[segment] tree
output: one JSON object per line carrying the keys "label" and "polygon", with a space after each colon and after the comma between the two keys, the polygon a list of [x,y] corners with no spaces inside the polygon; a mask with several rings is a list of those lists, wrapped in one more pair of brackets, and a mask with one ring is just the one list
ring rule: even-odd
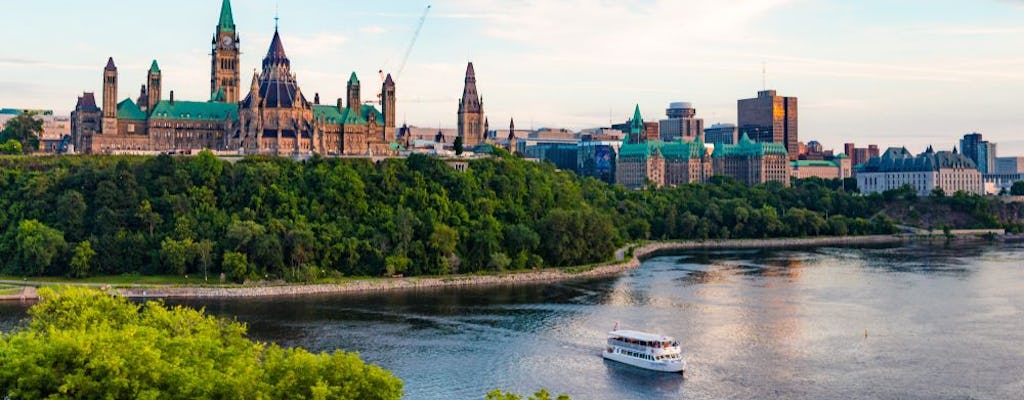
{"label": "tree", "polygon": [[1014,196],[1024,196],[1024,181],[1019,181],[1021,182],[1015,182],[1012,186],[1010,190],[1010,194]]}
{"label": "tree", "polygon": [[89,241],[83,241],[78,244],[73,251],[72,258],[69,265],[70,267],[70,275],[75,278],[83,278],[89,276],[91,269],[92,261],[97,253],[93,250]]}
{"label": "tree", "polygon": [[16,260],[20,265],[22,273],[29,275],[43,275],[53,262],[64,250],[66,246],[63,233],[47,226],[36,220],[22,220],[18,226],[16,236]]}
{"label": "tree", "polygon": [[165,267],[164,272],[175,275],[184,275],[187,271],[187,267],[191,264],[192,258],[191,248],[193,244],[192,239],[187,239],[179,241],[168,237],[163,240],[161,244],[160,255]]}
{"label": "tree", "polygon": [[232,280],[236,282],[242,282],[248,276],[249,270],[249,265],[246,255],[242,253],[234,252],[228,252],[224,253],[222,263],[222,271]]}
{"label": "tree", "polygon": [[462,136],[458,136],[455,140],[453,145],[454,147],[454,151],[457,153],[455,154],[461,156],[464,152],[464,140]]}
{"label": "tree", "polygon": [[40,136],[43,131],[43,121],[39,119],[32,113],[22,113],[7,121],[3,130],[0,134],[0,142],[6,142],[13,140],[19,142],[26,153],[31,153],[39,150]]}
{"label": "tree", "polygon": [[58,291],[45,288],[40,290],[42,301],[28,310],[31,320],[28,325],[0,338],[0,392],[8,398],[125,398],[160,399],[196,398],[279,399],[283,398],[336,399],[399,399],[402,394],[402,381],[377,366],[365,364],[357,355],[340,352],[313,354],[300,348],[285,349],[248,340],[244,324],[208,316],[201,311],[183,307],[169,308],[158,302],[139,304],[94,290],[78,288],[65,288]]}
{"label": "tree", "polygon": [[15,139],[8,139],[7,141],[0,145],[0,154],[9,155],[17,155],[23,153],[23,148],[20,142]]}

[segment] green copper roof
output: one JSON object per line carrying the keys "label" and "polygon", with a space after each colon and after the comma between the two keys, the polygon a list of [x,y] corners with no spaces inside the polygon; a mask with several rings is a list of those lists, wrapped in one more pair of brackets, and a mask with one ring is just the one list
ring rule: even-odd
{"label": "green copper roof", "polygon": [[666,159],[673,160],[686,160],[699,158],[706,154],[706,148],[703,142],[685,142],[681,141],[665,142],[657,140],[653,140],[644,143],[628,144],[624,144],[619,151],[619,156],[628,158],[633,157],[648,158],[656,154],[659,154]]}
{"label": "green copper roof", "polygon": [[745,132],[736,145],[720,144],[716,145],[713,155],[713,157],[717,158],[735,156],[752,156],[775,155],[788,155],[786,148],[782,143],[758,143],[750,139]]}
{"label": "green copper roof", "polygon": [[117,119],[134,120],[145,120],[147,116],[146,113],[141,110],[135,102],[130,99],[126,99],[117,105]]}
{"label": "green copper roof", "polygon": [[383,114],[373,106],[369,105],[363,105],[359,112],[354,112],[349,108],[345,108],[341,110],[334,106],[326,105],[313,105],[314,117],[318,120],[322,120],[329,124],[344,125],[367,125],[372,116],[376,120],[378,125],[383,125]]}
{"label": "green copper roof", "polygon": [[315,105],[313,108],[315,119],[322,120],[329,124],[340,125],[366,125],[367,121],[360,116],[358,112],[354,112],[349,108],[345,108],[341,110],[334,106],[324,105]]}
{"label": "green copper roof", "polygon": [[636,106],[633,118],[630,122],[630,133],[634,134],[638,134],[642,133],[644,127],[639,105]]}
{"label": "green copper roof", "polygon": [[235,28],[230,0],[223,0],[221,12],[218,26],[220,31],[229,32],[233,32]]}
{"label": "green copper roof", "polygon": [[160,73],[160,69],[156,60],[153,60],[152,65],[151,63],[150,73]]}
{"label": "green copper roof", "polygon": [[238,120],[238,106],[234,104],[214,102],[175,101],[173,104],[169,101],[164,100],[159,102],[152,112],[152,119],[188,120],[186,121],[222,121],[226,119],[233,120]]}
{"label": "green copper roof", "polygon": [[220,103],[226,102],[226,94],[223,87],[221,87],[215,92],[211,94],[210,102],[222,102]]}
{"label": "green copper roof", "polygon": [[359,82],[359,81],[355,72],[352,72],[349,81],[350,84],[358,84]]}
{"label": "green copper roof", "polygon": [[838,168],[838,164],[832,161],[818,160],[797,160],[799,161],[794,161],[790,164],[794,167],[804,168],[807,167],[827,167]]}

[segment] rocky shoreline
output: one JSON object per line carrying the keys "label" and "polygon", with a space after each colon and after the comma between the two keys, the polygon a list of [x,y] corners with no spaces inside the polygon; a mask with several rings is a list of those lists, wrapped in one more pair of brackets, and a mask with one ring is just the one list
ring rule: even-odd
{"label": "rocky shoreline", "polygon": [[527,284],[613,276],[639,267],[644,259],[673,252],[701,249],[738,249],[791,248],[823,246],[872,245],[899,244],[910,240],[901,236],[859,236],[855,237],[830,237],[787,239],[748,239],[695,242],[658,242],[641,245],[632,249],[632,257],[617,263],[598,266],[581,272],[572,273],[567,270],[552,269],[495,275],[471,275],[444,277],[418,278],[370,279],[336,284],[324,284],[230,287],[163,287],[114,289],[121,295],[131,298],[192,298],[236,298],[294,296],[439,288],[454,287]]}

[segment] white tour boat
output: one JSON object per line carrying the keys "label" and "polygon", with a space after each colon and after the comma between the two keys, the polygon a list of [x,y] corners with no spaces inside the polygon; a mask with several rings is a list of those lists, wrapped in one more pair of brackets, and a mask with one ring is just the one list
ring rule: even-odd
{"label": "white tour boat", "polygon": [[608,333],[607,345],[603,352],[603,358],[650,370],[664,372],[685,373],[686,363],[682,356],[681,348],[677,340],[671,337],[641,332],[625,330],[619,330],[616,323],[616,329]]}

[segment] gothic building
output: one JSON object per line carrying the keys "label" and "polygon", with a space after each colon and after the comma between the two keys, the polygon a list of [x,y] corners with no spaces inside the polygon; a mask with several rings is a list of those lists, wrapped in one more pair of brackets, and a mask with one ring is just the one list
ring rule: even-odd
{"label": "gothic building", "polygon": [[483,107],[483,103],[477,91],[475,71],[472,62],[469,62],[466,73],[464,92],[460,101],[458,113],[458,136],[462,138],[464,147],[468,149],[485,142],[487,132],[484,125],[485,121]]}
{"label": "gothic building", "polygon": [[339,99],[336,105],[319,105],[319,94],[310,103],[298,85],[277,28],[262,64],[262,71],[254,74],[248,95],[240,99],[240,42],[229,0],[224,0],[212,42],[210,96],[208,101],[177,101],[172,90],[166,100],[162,97],[162,73],[156,61],[152,64],[138,98],[118,101],[119,74],[113,58],[109,59],[103,73],[102,108],[97,107],[94,94],[86,93],[80,97],[72,116],[73,123],[72,134],[75,147],[85,153],[142,153],[188,151],[206,149],[271,155],[294,156],[316,154],[335,156],[386,156],[396,153],[395,138],[395,83],[389,74],[382,84],[379,98],[383,113],[371,104],[363,104],[360,94],[360,83],[354,72],[348,82],[346,103]]}

